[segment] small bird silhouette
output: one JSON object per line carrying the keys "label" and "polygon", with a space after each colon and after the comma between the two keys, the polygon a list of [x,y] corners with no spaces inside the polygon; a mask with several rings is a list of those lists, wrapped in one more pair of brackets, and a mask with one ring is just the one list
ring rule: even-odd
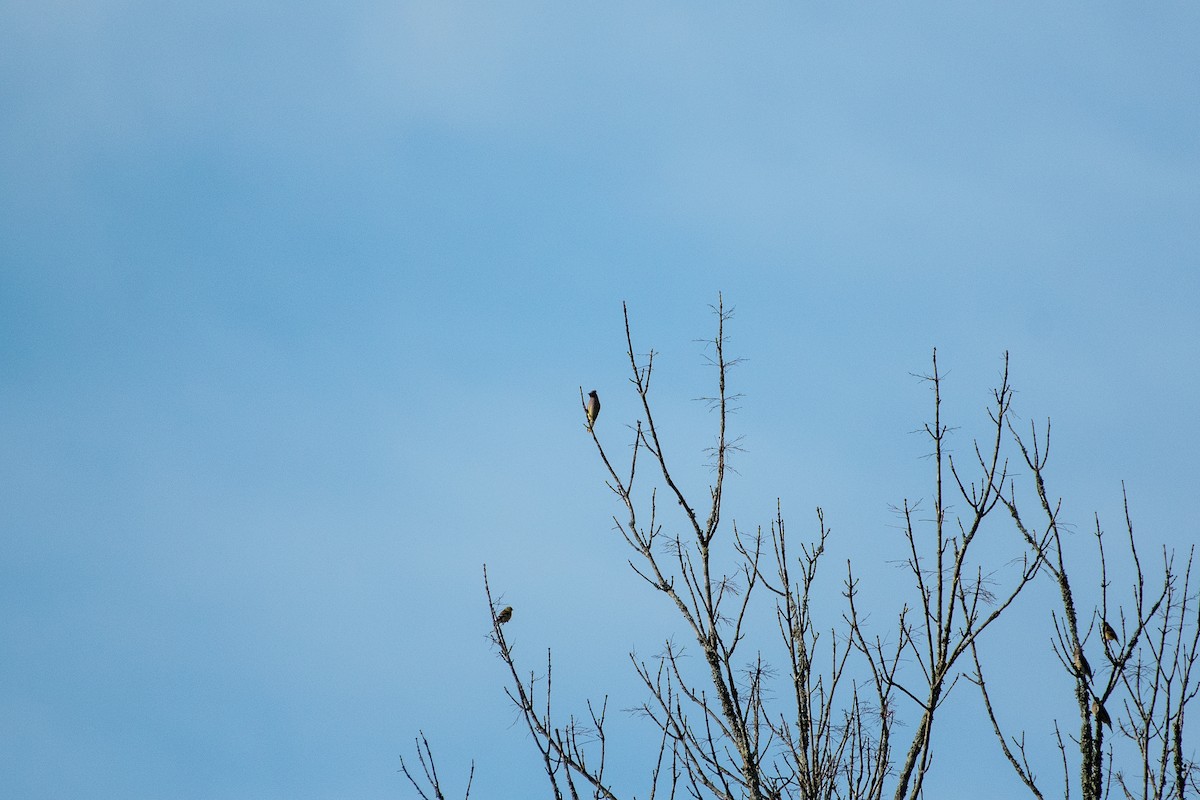
{"label": "small bird silhouette", "polygon": [[591,431],[600,411],[601,406],[596,389],[589,392],[589,398],[586,404],[585,409],[587,420],[587,428],[589,432]]}
{"label": "small bird silhouette", "polygon": [[1077,645],[1074,652],[1074,665],[1079,675],[1090,682],[1092,675],[1092,670],[1080,647]]}
{"label": "small bird silhouette", "polygon": [[1098,699],[1093,701],[1092,708],[1093,715],[1095,716],[1100,723],[1106,725],[1111,728],[1112,724],[1110,716]]}
{"label": "small bird silhouette", "polygon": [[504,624],[511,620],[513,612],[512,606],[507,606],[497,614],[496,620],[498,624]]}
{"label": "small bird silhouette", "polygon": [[1118,638],[1116,633],[1112,626],[1106,621],[1102,621],[1101,632],[1102,630],[1102,636],[1105,641],[1110,641],[1117,642]]}

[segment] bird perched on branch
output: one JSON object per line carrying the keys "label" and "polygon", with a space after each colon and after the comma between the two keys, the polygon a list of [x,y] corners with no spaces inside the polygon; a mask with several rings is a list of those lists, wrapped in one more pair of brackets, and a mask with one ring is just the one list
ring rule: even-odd
{"label": "bird perched on branch", "polygon": [[1112,726],[1111,718],[1105,708],[1098,699],[1093,701],[1092,709],[1093,714],[1100,723],[1106,725],[1111,728]]}
{"label": "bird perched on branch", "polygon": [[502,625],[511,620],[513,612],[512,606],[507,606],[497,614],[496,619],[497,623]]}
{"label": "bird perched on branch", "polygon": [[1090,682],[1092,675],[1092,670],[1080,647],[1077,645],[1074,652],[1074,665],[1079,675]]}
{"label": "bird perched on branch", "polygon": [[600,411],[600,403],[596,390],[591,390],[589,394],[585,407],[585,411],[587,419],[587,428],[589,432],[591,431]]}
{"label": "bird perched on branch", "polygon": [[1101,628],[1103,640],[1108,641],[1117,642],[1118,638],[1116,633],[1112,626],[1106,621],[1102,621],[1102,625]]}

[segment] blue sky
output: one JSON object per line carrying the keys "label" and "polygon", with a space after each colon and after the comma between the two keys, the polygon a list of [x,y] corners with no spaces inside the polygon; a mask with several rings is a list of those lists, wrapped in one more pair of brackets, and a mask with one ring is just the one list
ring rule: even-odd
{"label": "blue sky", "polygon": [[[930,404],[918,380],[935,346],[947,378],[947,409],[970,440],[1008,350],[1022,420],[1055,420],[1052,477],[1082,533],[1096,513],[1118,530],[1122,479],[1146,548],[1193,544],[1200,350],[1200,14],[1192,4],[812,5],[341,3],[123,2],[0,2],[0,743],[4,793],[22,797],[360,798],[409,796],[396,758],[424,728],[451,776],[475,757],[480,797],[542,791],[535,754],[502,694],[502,667],[489,649],[480,565],[517,613],[511,628],[529,668],[553,644],[563,710],[610,690],[619,709],[639,702],[625,653],[654,654],[676,622],[629,573],[610,519],[616,508],[580,422],[577,387],[601,390],[601,434],[615,450],[637,413],[624,370],[621,301],[629,301],[639,345],[659,351],[659,401],[679,459],[699,465],[711,420],[692,399],[708,392],[701,345],[718,291],[737,309],[731,328],[745,442],[727,513],[745,526],[768,523],[778,496],[799,530],[821,504],[846,556],[886,587],[898,542],[889,504],[929,495],[924,445],[913,434]],[[1038,630],[1028,649],[1048,649],[1037,593],[1018,613]],[[1001,763],[980,760],[998,797],[1019,788]],[[964,691],[946,725],[978,723],[975,698]],[[829,572],[827,613],[836,621],[839,574]],[[1069,698],[1067,677],[1054,672],[1046,697]],[[696,467],[687,474],[700,495],[708,478]],[[1046,718],[1029,719],[1030,736],[1050,731]]]}

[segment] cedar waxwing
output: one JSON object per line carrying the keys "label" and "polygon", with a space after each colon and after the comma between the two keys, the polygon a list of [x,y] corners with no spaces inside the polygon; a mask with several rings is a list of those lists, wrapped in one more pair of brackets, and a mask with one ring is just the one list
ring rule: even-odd
{"label": "cedar waxwing", "polygon": [[1118,638],[1116,633],[1112,626],[1106,621],[1102,621],[1102,625],[1101,628],[1103,640],[1117,642]]}
{"label": "cedar waxwing", "polygon": [[1094,700],[1092,706],[1092,711],[1098,722],[1111,728],[1112,724],[1110,716],[1102,704],[1098,700]]}
{"label": "cedar waxwing", "polygon": [[600,403],[596,390],[589,391],[589,398],[586,404],[585,409],[587,420],[587,427],[589,432],[591,431],[600,411]]}
{"label": "cedar waxwing", "polygon": [[499,612],[496,618],[497,623],[502,625],[511,620],[513,611],[512,606],[508,606]]}
{"label": "cedar waxwing", "polygon": [[1080,647],[1076,646],[1074,654],[1074,665],[1079,675],[1090,682],[1092,675],[1092,670],[1083,653]]}

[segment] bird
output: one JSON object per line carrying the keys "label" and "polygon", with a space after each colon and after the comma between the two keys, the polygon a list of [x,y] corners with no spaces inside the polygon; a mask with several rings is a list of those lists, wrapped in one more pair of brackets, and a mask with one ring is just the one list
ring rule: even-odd
{"label": "bird", "polygon": [[1116,633],[1112,626],[1106,621],[1102,621],[1101,631],[1103,640],[1117,642],[1118,638]]}
{"label": "bird", "polygon": [[589,432],[591,431],[600,411],[601,406],[596,389],[589,392],[589,398],[585,406],[585,411],[587,419],[587,428]]}
{"label": "bird", "polygon": [[1077,645],[1074,652],[1074,665],[1079,675],[1090,681],[1092,677],[1092,671],[1090,666],[1082,652],[1081,648]]}
{"label": "bird", "polygon": [[1099,723],[1106,725],[1111,728],[1112,726],[1111,718],[1106,710],[1099,700],[1097,699],[1093,701],[1092,708],[1093,715],[1096,717]]}
{"label": "bird", "polygon": [[497,614],[496,619],[497,623],[501,625],[506,623],[512,619],[513,609],[511,606],[507,606]]}

